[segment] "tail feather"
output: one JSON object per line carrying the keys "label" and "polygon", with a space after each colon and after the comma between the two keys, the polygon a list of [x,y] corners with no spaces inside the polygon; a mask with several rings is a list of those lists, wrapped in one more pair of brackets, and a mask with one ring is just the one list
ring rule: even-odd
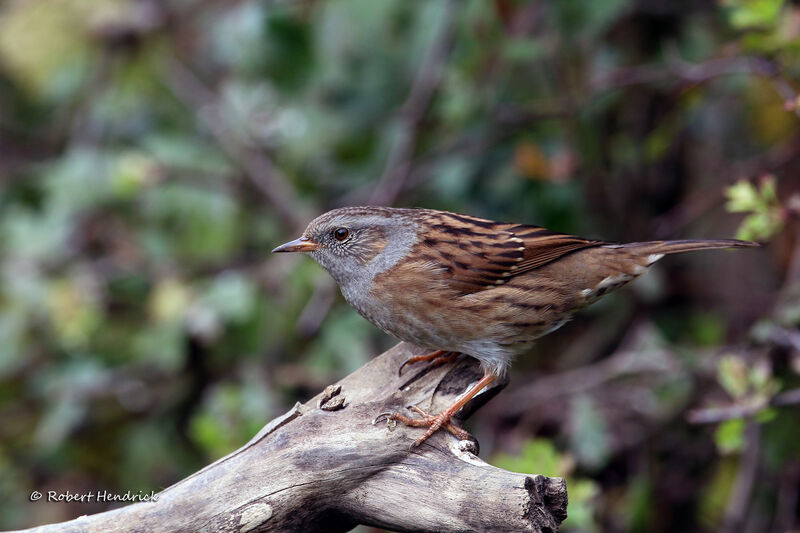
{"label": "tail feather", "polygon": [[[641,255],[660,255],[686,252],[698,250],[728,248],[760,247],[760,244],[754,242],[731,239],[688,239],[686,240],[658,241],[639,242],[617,245],[609,245],[609,247],[619,248],[623,248]],[[654,261],[661,257],[657,257]]]}
{"label": "tail feather", "polygon": [[713,240],[694,239],[690,240],[654,241],[621,244],[601,244],[577,253],[585,255],[580,268],[576,268],[574,276],[581,279],[577,282],[586,288],[580,292],[583,297],[582,305],[588,305],[602,296],[627,284],[645,273],[648,267],[667,254],[709,249],[756,247],[761,246],[756,243],[738,240],[723,239]]}

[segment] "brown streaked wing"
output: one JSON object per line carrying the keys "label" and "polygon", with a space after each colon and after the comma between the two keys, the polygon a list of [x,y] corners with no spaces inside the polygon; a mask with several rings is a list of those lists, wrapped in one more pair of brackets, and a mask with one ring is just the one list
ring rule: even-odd
{"label": "brown streaked wing", "polygon": [[606,241],[587,239],[566,234],[557,233],[538,226],[519,225],[509,230],[525,242],[525,256],[519,267],[519,271],[524,272],[540,267],[557,259],[568,253],[584,248],[608,244]]}
{"label": "brown streaked wing", "polygon": [[603,241],[585,239],[569,235],[556,233],[538,226],[503,223],[453,213],[435,212],[426,220],[428,227],[426,238],[421,243],[424,260],[435,260],[443,266],[452,288],[460,293],[471,293],[503,284],[517,275],[540,267],[578,249],[601,245]]}

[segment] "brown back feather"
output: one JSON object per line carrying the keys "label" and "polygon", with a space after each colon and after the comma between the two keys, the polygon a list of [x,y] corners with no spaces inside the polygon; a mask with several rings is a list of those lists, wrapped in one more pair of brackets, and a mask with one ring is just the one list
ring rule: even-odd
{"label": "brown back feather", "polygon": [[[498,222],[467,215],[431,210],[421,210],[417,212],[426,228],[425,235],[418,245],[421,261],[441,269],[449,286],[460,293],[473,293],[504,284],[516,276],[549,264],[575,251],[594,247],[619,248],[642,258],[645,267],[656,259],[648,258],[653,254],[667,254],[706,249],[759,246],[755,243],[728,239],[716,240],[691,240],[655,241],[621,244],[616,244],[559,233],[537,226]],[[628,256],[635,265],[640,262]]]}
{"label": "brown back feather", "polygon": [[607,244],[603,241],[591,240],[553,232],[542,227],[498,222],[459,214],[430,211],[424,219],[428,227],[427,237],[421,241],[423,260],[438,262],[445,271],[451,288],[463,293],[471,293],[504,284],[515,276],[543,266],[579,249]]}

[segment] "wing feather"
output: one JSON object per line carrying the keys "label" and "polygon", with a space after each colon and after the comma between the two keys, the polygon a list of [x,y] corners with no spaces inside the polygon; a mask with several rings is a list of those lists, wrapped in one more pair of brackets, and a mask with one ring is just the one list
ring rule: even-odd
{"label": "wing feather", "polygon": [[423,255],[428,258],[434,257],[441,262],[443,275],[447,277],[451,287],[461,293],[472,293],[504,284],[516,276],[543,266],[577,250],[609,243],[554,232],[537,226],[501,223],[464,215],[442,212],[431,212],[427,220],[428,229],[426,238],[419,244],[425,249]]}

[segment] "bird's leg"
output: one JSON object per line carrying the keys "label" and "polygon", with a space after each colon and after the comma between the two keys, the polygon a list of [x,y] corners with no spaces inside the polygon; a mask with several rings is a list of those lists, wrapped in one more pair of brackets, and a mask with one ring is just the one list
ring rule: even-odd
{"label": "bird's leg", "polygon": [[407,365],[423,361],[431,362],[430,366],[438,366],[452,361],[460,355],[458,352],[452,352],[441,350],[437,350],[428,354],[409,357],[400,367],[397,374],[401,376],[403,368]]}
{"label": "bird's leg", "polygon": [[[427,431],[413,443],[412,448],[420,445],[438,430],[443,427],[461,439],[466,439],[470,437],[468,432],[452,424],[451,419],[459,410],[497,377],[494,373],[486,372],[482,378],[468,389],[449,407],[437,415],[430,415],[415,406],[409,408],[422,415],[422,419],[411,418],[398,413],[391,413],[386,416],[387,420],[400,422],[408,426],[417,427],[428,427]],[[384,416],[379,415],[375,422]]]}

